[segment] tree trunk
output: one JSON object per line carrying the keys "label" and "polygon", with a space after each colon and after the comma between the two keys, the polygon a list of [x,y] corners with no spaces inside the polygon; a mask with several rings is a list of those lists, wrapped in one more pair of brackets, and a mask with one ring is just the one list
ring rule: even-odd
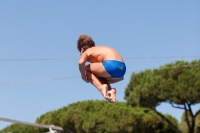
{"label": "tree trunk", "polygon": [[167,122],[172,129],[173,129],[178,133],[183,133],[174,125],[172,125],[174,124],[170,121],[164,116],[160,113],[154,109],[154,110],[161,118]]}
{"label": "tree trunk", "polygon": [[200,133],[200,126],[197,127],[197,132],[195,133]]}

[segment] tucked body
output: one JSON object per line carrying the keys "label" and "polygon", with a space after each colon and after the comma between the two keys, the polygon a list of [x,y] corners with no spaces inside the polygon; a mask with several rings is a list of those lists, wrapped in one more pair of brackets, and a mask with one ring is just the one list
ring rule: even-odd
{"label": "tucked body", "polygon": [[[116,90],[115,88],[111,88],[110,84],[118,82],[124,79],[124,75],[126,71],[126,66],[123,59],[119,53],[114,49],[110,47],[106,46],[95,46],[95,44],[91,37],[87,35],[81,35],[78,40],[77,45],[77,47],[80,52],[80,58],[78,63],[80,72],[84,81],[89,82],[95,86],[102,94],[105,98],[111,102],[115,102],[116,100]],[[91,62],[90,63],[89,65],[84,64],[87,62]]]}

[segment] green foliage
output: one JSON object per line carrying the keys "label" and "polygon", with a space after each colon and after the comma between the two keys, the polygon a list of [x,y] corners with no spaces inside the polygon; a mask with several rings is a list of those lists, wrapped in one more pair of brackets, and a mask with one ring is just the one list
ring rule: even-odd
{"label": "green foliage", "polygon": [[[153,109],[161,103],[163,102],[167,102],[171,104],[174,108],[177,104],[179,109],[180,107],[186,111],[190,111],[191,113],[191,106],[192,106],[200,102],[200,60],[197,61],[195,60],[191,62],[177,61],[175,63],[167,64],[163,66],[162,65],[159,69],[151,70],[147,70],[143,72],[138,73],[134,73],[131,78],[130,82],[127,87],[125,91],[125,100],[126,98],[128,104],[132,106],[136,106],[145,107]],[[188,127],[188,132],[193,133],[194,131],[194,121],[191,121],[189,126]],[[179,132],[177,126],[171,125],[178,130],[176,131]],[[195,114],[192,115],[193,119],[195,119]]]}
{"label": "green foliage", "polygon": [[[60,109],[48,112],[40,116],[36,121],[38,123],[50,125],[54,125],[62,127],[64,129],[63,133],[134,133],[132,132],[141,133],[175,133],[169,126],[166,122],[165,122],[153,111],[149,109],[145,108],[140,108],[128,106],[126,103],[120,102],[116,102],[114,105],[106,101],[94,101],[90,100],[86,101],[74,103]],[[0,133],[10,132],[17,133],[41,133],[48,132],[48,129],[38,128],[33,127],[19,124],[14,124],[0,131]],[[176,125],[178,121],[169,115],[165,115]]]}
{"label": "green foliage", "polygon": [[[162,121],[163,120],[152,111],[148,109],[140,108],[133,108],[121,102],[116,102],[115,104],[111,104],[105,101],[84,101],[75,103],[63,108],[56,111],[46,113],[36,120],[39,123],[49,124],[60,123],[56,125],[63,127],[65,133],[67,132],[86,133],[131,133],[135,132],[146,133],[174,133],[167,123]],[[58,117],[59,115],[60,119],[53,119]],[[177,122],[174,123],[177,124]]]}
{"label": "green foliage", "polygon": [[9,126],[0,131],[0,133],[5,133],[9,132],[16,133],[38,133],[38,128],[31,126],[29,126],[21,124],[13,124]]}
{"label": "green foliage", "polygon": [[125,91],[125,98],[130,105],[135,106],[140,106],[153,108],[158,105],[162,102],[166,102],[180,104],[180,105],[185,103],[189,101],[189,103],[193,105],[200,102],[200,60],[198,61],[193,61],[189,63],[188,62],[180,61],[162,66],[158,69],[152,70],[148,70],[136,74],[134,73],[131,78],[130,82],[127,87]]}

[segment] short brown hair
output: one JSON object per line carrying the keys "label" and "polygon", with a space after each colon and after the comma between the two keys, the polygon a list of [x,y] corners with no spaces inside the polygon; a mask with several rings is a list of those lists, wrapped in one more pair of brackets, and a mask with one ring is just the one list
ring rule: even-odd
{"label": "short brown hair", "polygon": [[80,35],[77,41],[77,48],[79,51],[80,53],[81,51],[81,50],[83,47],[84,51],[89,48],[95,46],[95,43],[91,37],[85,34],[81,35]]}

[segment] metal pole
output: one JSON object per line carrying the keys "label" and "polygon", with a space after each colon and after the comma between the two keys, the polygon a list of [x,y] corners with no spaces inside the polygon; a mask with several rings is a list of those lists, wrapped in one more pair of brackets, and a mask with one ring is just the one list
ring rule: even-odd
{"label": "metal pole", "polygon": [[49,129],[51,126],[51,129],[62,131],[63,129],[60,127],[52,125],[47,125],[34,123],[19,121],[20,120],[15,120],[7,118],[4,118],[0,117],[0,121],[5,121],[9,122],[22,124],[34,126],[36,127],[47,128]]}

